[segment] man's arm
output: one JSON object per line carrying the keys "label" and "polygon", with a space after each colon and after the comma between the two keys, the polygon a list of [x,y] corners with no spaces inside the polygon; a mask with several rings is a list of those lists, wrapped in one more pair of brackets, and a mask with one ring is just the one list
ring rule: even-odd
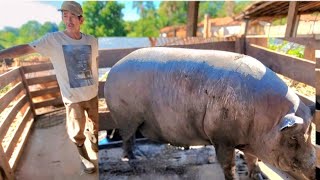
{"label": "man's arm", "polygon": [[32,53],[36,53],[37,51],[29,45],[28,44],[24,44],[22,45],[14,46],[10,48],[5,49],[0,51],[0,59],[9,58],[14,58],[28,54]]}

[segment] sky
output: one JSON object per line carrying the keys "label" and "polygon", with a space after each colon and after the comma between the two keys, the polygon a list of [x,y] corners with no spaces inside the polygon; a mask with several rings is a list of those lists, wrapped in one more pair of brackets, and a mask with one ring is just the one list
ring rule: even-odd
{"label": "sky", "polygon": [[[20,0],[6,0],[4,1],[0,0],[0,30],[7,26],[18,28],[25,23],[31,20],[36,20],[42,24],[47,21],[53,22],[57,24],[61,21],[61,16],[57,9],[61,8],[62,1],[42,1]],[[122,11],[124,15],[124,20],[128,21],[131,20],[135,20],[139,19],[139,15],[137,14],[136,9],[132,9],[132,1],[120,1],[120,3],[124,3],[125,7]],[[155,7],[159,6],[159,1],[155,3]],[[76,0],[82,5],[83,0]]]}

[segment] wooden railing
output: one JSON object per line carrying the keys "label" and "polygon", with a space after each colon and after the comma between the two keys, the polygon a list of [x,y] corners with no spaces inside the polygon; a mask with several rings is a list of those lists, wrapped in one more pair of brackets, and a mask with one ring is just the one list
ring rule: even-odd
{"label": "wooden railing", "polygon": [[[52,71],[53,67],[51,63],[40,64],[20,67],[12,70],[4,74],[0,75],[0,91],[5,87],[10,87],[8,91],[0,98],[0,114],[2,119],[0,121],[0,139],[3,139],[12,123],[19,123],[16,127],[14,135],[7,147],[0,146],[0,173],[4,172],[6,177],[10,179],[14,177],[13,173],[31,127],[34,118],[38,115],[42,113],[41,109],[51,106],[58,106],[63,104],[57,82],[56,77]],[[256,58],[268,67],[276,72],[292,79],[309,85],[315,87],[320,87],[320,74],[318,75],[319,79],[315,80],[316,75],[315,70],[316,65],[315,60],[310,60],[297,58],[266,49],[267,38],[239,38],[237,41],[217,42],[187,45],[171,46],[169,47],[179,47],[184,48],[222,50],[247,54]],[[105,49],[99,51],[99,68],[112,67],[118,61],[128,54],[137,49],[136,47],[131,49],[117,49],[109,50]],[[308,47],[315,49],[320,49],[320,45],[319,41],[312,38],[308,40],[303,40],[295,39],[296,42],[302,44],[307,43]],[[110,129],[115,127],[111,121],[105,121],[105,119],[100,119],[104,122],[100,124],[100,129]],[[307,104],[314,104],[314,100],[300,95],[300,98]],[[103,92],[104,82],[99,82],[99,96],[103,98]],[[317,94],[320,98],[320,88],[317,88]],[[317,123],[317,132],[320,128],[320,123]],[[318,157],[318,168],[320,162]],[[319,61],[319,57],[316,59]]]}
{"label": "wooden railing", "polygon": [[[1,115],[0,128],[0,138],[1,142],[0,147],[0,170],[4,173],[3,176],[8,179],[13,179],[14,177],[13,173],[16,168],[17,163],[24,147],[33,123],[35,115],[30,98],[24,79],[24,75],[21,70],[21,68],[17,68],[1,75],[0,76],[0,90],[5,88],[9,90],[0,98],[0,111]],[[10,132],[8,131],[13,124],[17,128],[12,128]]]}
{"label": "wooden railing", "polygon": [[32,103],[34,107],[36,115],[47,113],[47,111],[40,111],[41,108],[46,108],[49,106],[59,106],[63,105],[62,99],[56,77],[54,73],[49,71],[53,71],[53,67],[51,63],[46,63],[42,64],[26,66],[21,67],[22,71],[25,75],[26,79],[26,84],[30,93],[30,96],[32,100]]}

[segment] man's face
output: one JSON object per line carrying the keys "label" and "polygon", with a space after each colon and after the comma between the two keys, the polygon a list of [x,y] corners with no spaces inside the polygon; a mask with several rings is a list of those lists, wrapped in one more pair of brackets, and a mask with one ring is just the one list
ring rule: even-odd
{"label": "man's face", "polygon": [[69,11],[63,11],[62,14],[62,19],[66,27],[67,31],[72,32],[79,32],[80,30],[80,26],[83,22],[83,17],[80,17],[80,18],[74,14]]}

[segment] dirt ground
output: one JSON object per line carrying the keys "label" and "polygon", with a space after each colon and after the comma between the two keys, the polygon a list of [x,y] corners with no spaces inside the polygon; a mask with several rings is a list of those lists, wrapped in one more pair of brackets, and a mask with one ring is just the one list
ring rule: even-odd
{"label": "dirt ground", "polygon": [[[69,139],[66,131],[65,122],[65,111],[63,108],[62,110],[47,114],[39,117],[35,123],[29,139],[17,167],[15,174],[17,180],[83,180],[94,180],[98,179],[98,172],[91,174],[87,174],[81,171],[80,159],[75,145]],[[87,148],[89,156],[97,167],[98,164],[97,153],[94,153],[91,148]],[[89,142],[85,142],[86,147],[90,147]]]}

